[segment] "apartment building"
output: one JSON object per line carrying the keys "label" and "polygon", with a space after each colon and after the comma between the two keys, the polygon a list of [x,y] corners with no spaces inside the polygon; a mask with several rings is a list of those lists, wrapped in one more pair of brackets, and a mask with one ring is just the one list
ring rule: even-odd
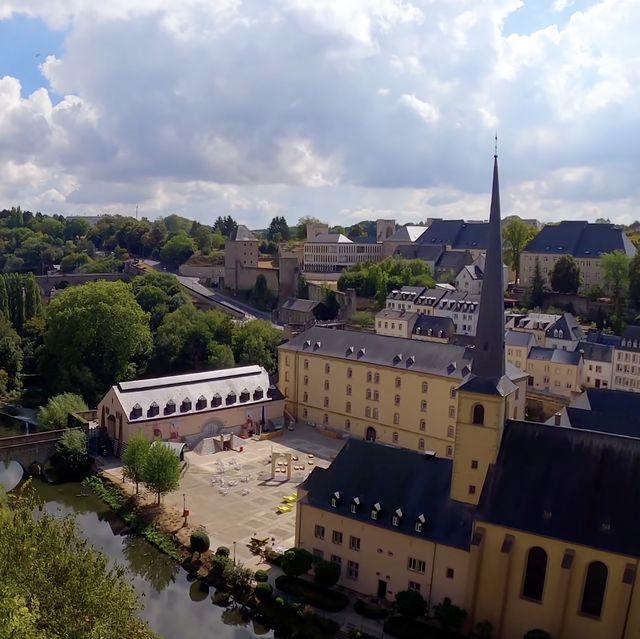
{"label": "apartment building", "polygon": [[531,333],[536,339],[536,345],[541,346],[546,346],[547,329],[555,324],[561,317],[559,314],[551,314],[531,312],[527,314],[510,313],[506,315],[506,321],[505,326],[507,330],[512,330],[518,332],[524,332]]}
{"label": "apartment building", "polygon": [[568,397],[573,397],[582,391],[581,385],[583,373],[583,358],[579,352],[562,350],[557,348],[550,348],[534,346],[529,351],[527,362],[527,372],[529,376],[529,386],[547,392]]}
{"label": "apartment building", "polygon": [[311,272],[325,272],[338,273],[351,266],[367,262],[376,262],[382,260],[382,245],[374,238],[357,238],[352,240],[342,234],[320,233],[304,243],[304,270]]}
{"label": "apartment building", "polygon": [[545,332],[545,337],[544,344],[546,347],[572,351],[576,348],[579,342],[586,337],[576,318],[571,313],[563,313],[556,321],[549,325]]}
{"label": "apartment building", "polygon": [[620,344],[615,347],[614,353],[613,372],[613,388],[635,392],[640,392],[640,326],[628,326],[624,331],[621,337]]}
{"label": "apartment building", "polygon": [[557,224],[547,225],[528,243],[521,255],[520,262],[520,285],[527,287],[531,286],[537,261],[546,286],[550,286],[550,276],[558,259],[565,255],[572,255],[579,266],[582,278],[581,291],[596,286],[603,286],[603,272],[601,264],[601,254],[617,251],[621,251],[631,257],[636,254],[636,249],[622,229],[607,223],[589,223],[585,221],[564,221]]}
{"label": "apartment building", "polygon": [[527,370],[527,361],[530,349],[536,345],[536,339],[533,334],[525,331],[518,331],[508,330],[505,334],[506,361],[520,370]]}
{"label": "apartment building", "polygon": [[606,389],[612,387],[614,360],[614,347],[609,345],[596,343],[585,341],[580,341],[575,350],[582,355],[583,361],[583,371],[582,386],[589,388],[601,388]]}

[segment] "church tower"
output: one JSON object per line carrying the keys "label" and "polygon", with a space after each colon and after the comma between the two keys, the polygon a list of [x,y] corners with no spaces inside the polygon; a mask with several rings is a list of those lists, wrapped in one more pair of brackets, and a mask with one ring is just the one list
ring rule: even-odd
{"label": "church tower", "polygon": [[489,233],[475,344],[470,376],[458,387],[458,406],[451,497],[456,500],[477,505],[489,465],[496,459],[506,418],[506,398],[516,391],[516,386],[505,375],[505,353],[504,292],[497,145],[493,168],[493,182],[489,226]]}

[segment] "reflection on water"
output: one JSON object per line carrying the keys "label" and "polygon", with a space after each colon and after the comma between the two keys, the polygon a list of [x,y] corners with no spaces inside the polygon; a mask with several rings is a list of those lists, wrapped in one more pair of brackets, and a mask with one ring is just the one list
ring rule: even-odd
{"label": "reflection on water", "polygon": [[124,529],[120,520],[92,493],[79,484],[51,485],[34,481],[34,486],[41,499],[45,502],[47,511],[62,516],[75,513],[79,528],[89,541],[111,559],[129,568],[132,583],[142,596],[143,609],[142,616],[163,639],[201,639],[213,637],[221,639],[247,639],[259,636],[273,637],[273,633],[257,626],[253,631],[253,624],[236,612],[227,612],[211,603],[211,591],[199,582],[188,579],[186,572],[143,539],[120,534]]}

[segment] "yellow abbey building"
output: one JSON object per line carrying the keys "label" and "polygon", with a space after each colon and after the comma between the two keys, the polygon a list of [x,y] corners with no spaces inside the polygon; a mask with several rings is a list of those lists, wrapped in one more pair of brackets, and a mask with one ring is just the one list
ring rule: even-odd
{"label": "yellow abbey building", "polygon": [[581,427],[555,426],[523,421],[526,375],[505,370],[499,191],[495,159],[489,241],[475,349],[395,338],[312,328],[280,348],[280,389],[285,395],[286,409],[296,417],[348,431],[352,436],[328,469],[316,468],[300,488],[296,524],[296,544],[341,566],[341,585],[366,596],[393,599],[395,593],[409,588],[419,590],[432,607],[447,597],[467,611],[469,630],[479,621],[491,621],[494,639],[521,639],[527,631],[537,628],[547,631],[553,639],[628,639],[640,637],[640,587],[635,583],[640,551],[640,418],[636,428],[626,427],[618,412],[584,411]]}

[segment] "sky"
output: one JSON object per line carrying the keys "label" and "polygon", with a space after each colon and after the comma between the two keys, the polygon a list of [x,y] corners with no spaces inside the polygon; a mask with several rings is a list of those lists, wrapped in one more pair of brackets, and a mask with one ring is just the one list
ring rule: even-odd
{"label": "sky", "polygon": [[402,223],[438,218],[488,219],[494,139],[497,130],[503,214],[546,220],[608,218],[620,224],[640,219],[640,0],[215,0],[0,0],[0,208],[16,205],[50,214],[136,213],[152,218],[175,212],[208,224],[226,213],[253,228],[265,227],[274,215],[284,215],[291,225],[306,214],[343,226],[364,219],[393,218]]}

